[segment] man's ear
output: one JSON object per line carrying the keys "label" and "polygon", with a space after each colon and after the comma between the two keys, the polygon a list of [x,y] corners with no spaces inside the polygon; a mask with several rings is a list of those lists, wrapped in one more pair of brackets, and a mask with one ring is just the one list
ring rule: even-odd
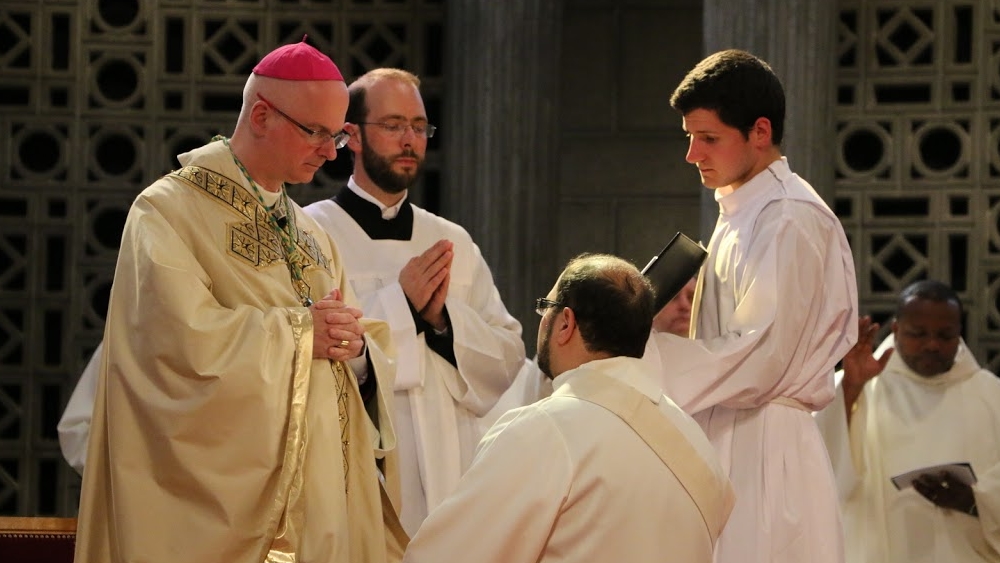
{"label": "man's ear", "polygon": [[552,321],[556,324],[553,328],[553,336],[560,345],[566,345],[572,338],[577,329],[575,314],[572,309],[568,307],[564,307],[560,313]]}
{"label": "man's ear", "polygon": [[258,135],[262,134],[266,127],[266,123],[269,116],[268,107],[263,101],[257,100],[250,109],[249,121],[252,131]]}
{"label": "man's ear", "polygon": [[756,147],[761,148],[765,148],[773,145],[773,135],[771,121],[765,117],[759,117],[752,126],[750,131],[751,139]]}
{"label": "man's ear", "polygon": [[362,148],[361,129],[359,125],[351,123],[345,123],[343,130],[348,132],[350,136],[347,145],[350,150],[354,152],[360,152]]}

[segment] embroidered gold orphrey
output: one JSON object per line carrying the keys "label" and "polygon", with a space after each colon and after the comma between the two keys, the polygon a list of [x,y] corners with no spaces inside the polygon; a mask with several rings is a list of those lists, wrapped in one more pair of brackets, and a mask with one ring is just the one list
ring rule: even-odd
{"label": "embroidered gold orphrey", "polygon": [[[285,258],[281,241],[268,219],[268,211],[241,184],[219,173],[197,166],[187,166],[168,174],[184,181],[235,210],[246,218],[246,222],[229,223],[229,252],[258,270],[262,270],[277,262],[283,262]],[[329,260],[321,251],[313,235],[302,230],[296,225],[296,230],[293,234],[297,250],[287,258],[300,266],[304,272],[309,267],[319,267],[329,271]]]}

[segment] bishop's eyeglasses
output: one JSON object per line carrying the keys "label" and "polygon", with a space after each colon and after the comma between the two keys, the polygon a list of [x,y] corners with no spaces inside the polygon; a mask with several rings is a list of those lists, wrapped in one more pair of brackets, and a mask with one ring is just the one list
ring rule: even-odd
{"label": "bishop's eyeglasses", "polygon": [[332,140],[337,149],[343,148],[347,143],[350,136],[346,131],[341,131],[337,133],[330,133],[326,131],[314,130],[307,127],[278,108],[261,94],[257,93],[257,97],[277,113],[296,126],[307,135],[307,141],[311,146],[320,147]]}

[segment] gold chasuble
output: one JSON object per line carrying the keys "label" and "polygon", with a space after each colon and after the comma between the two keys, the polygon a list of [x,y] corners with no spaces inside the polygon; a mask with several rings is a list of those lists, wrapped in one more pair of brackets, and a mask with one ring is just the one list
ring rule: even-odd
{"label": "gold chasuble", "polygon": [[[393,353],[387,324],[364,318],[371,368],[367,377],[377,377],[377,394],[368,404],[378,423],[372,421],[362,400],[356,376],[346,364],[313,359],[313,322],[292,282],[281,239],[254,194],[247,191],[231,153],[221,141],[180,156],[185,167],[160,179],[137,196],[126,222],[107,317],[104,350],[82,492],[76,562],[257,563],[261,561],[327,563],[398,561],[407,540],[397,524],[398,474],[392,454],[396,441],[389,418],[394,376]],[[341,290],[347,303],[357,306],[332,240],[294,203],[291,235],[309,298],[318,302],[334,288]],[[381,489],[378,465],[383,466],[388,496]]]}

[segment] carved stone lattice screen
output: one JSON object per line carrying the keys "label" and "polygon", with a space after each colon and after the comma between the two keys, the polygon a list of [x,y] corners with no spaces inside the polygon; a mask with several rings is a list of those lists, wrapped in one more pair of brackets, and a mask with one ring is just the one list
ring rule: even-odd
{"label": "carved stone lattice screen", "polygon": [[[217,133],[230,134],[240,107],[242,86],[254,63],[271,48],[309,36],[309,42],[333,57],[349,80],[374,67],[395,65],[421,75],[425,100],[432,121],[441,115],[444,0],[301,0],[297,1],[187,0],[96,0],[92,2],[5,0],[0,7],[0,298],[0,515],[72,515],[76,509],[79,478],[60,458],[55,427],[76,380],[101,335],[121,232],[130,202],[142,188],[176,165],[175,155],[204,143]],[[312,186],[295,186],[289,191],[301,204],[330,196],[349,175],[350,157],[345,153],[318,174]],[[437,208],[440,159],[438,143],[446,128],[430,142],[425,181],[414,192],[414,200],[433,210]]]}
{"label": "carved stone lattice screen", "polygon": [[843,221],[854,250],[858,273],[861,310],[881,322],[891,318],[897,293],[912,281],[930,278],[950,283],[960,294],[966,308],[965,337],[975,355],[995,372],[1000,368],[1000,215],[1000,5],[998,1],[909,0],[901,1],[840,1],[836,124],[836,211]]}

